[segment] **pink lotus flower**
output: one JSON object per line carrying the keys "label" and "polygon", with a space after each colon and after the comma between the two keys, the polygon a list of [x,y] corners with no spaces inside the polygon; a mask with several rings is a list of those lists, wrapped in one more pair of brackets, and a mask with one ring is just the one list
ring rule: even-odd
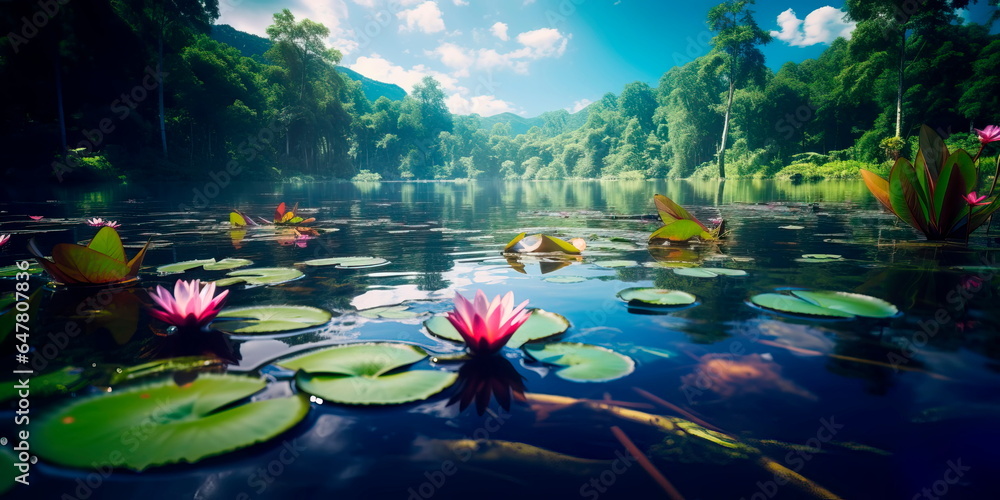
{"label": "pink lotus flower", "polygon": [[10,234],[0,234],[0,247],[4,246],[8,242],[10,238]]}
{"label": "pink lotus flower", "polygon": [[44,216],[29,216],[30,219],[35,220],[40,220],[44,218]]}
{"label": "pink lotus flower", "polygon": [[967,201],[970,206],[988,205],[990,203],[983,201],[988,197],[984,195],[978,197],[976,192],[973,191],[962,197]]}
{"label": "pink lotus flower", "polygon": [[975,129],[980,139],[981,144],[984,145],[993,142],[1000,141],[1000,127],[993,125],[988,125],[983,130]]}
{"label": "pink lotus flower", "polygon": [[108,226],[109,227],[116,228],[120,227],[120,223],[116,221],[106,221],[101,218],[97,217],[97,218],[88,219],[87,223],[89,226],[96,227]]}
{"label": "pink lotus flower", "polygon": [[154,302],[164,310],[151,309],[149,313],[156,318],[182,329],[203,329],[217,316],[228,293],[228,289],[217,296],[213,296],[216,287],[215,283],[209,283],[202,287],[199,280],[188,281],[176,280],[173,296],[164,288],[158,285],[150,295]]}
{"label": "pink lotus flower", "polygon": [[513,293],[509,292],[501,299],[499,295],[489,302],[482,290],[478,290],[473,303],[457,293],[454,300],[455,309],[447,314],[447,318],[460,334],[473,354],[491,354],[497,352],[505,345],[515,332],[530,317],[530,311],[525,310],[528,301],[526,300],[516,307],[513,306]]}

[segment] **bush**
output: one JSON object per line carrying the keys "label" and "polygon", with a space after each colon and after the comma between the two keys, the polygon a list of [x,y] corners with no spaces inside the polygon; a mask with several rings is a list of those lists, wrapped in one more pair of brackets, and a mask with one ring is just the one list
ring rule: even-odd
{"label": "bush", "polygon": [[798,163],[787,166],[776,173],[774,177],[780,179],[805,180],[838,179],[860,179],[860,169],[864,168],[877,172],[883,169],[867,163],[851,160],[829,162],[819,165],[812,163]]}
{"label": "bush", "polygon": [[378,173],[371,172],[371,171],[366,169],[364,170],[360,170],[351,180],[354,182],[378,182],[382,180],[382,176]]}

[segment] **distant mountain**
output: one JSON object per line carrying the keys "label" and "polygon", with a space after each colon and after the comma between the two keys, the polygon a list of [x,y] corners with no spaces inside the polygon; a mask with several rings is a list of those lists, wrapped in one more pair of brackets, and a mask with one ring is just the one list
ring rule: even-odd
{"label": "distant mountain", "polygon": [[553,130],[546,130],[551,135],[556,135],[582,127],[586,122],[589,112],[589,107],[576,113],[570,114],[564,110],[548,112],[536,117],[528,118],[508,112],[486,117],[480,117],[480,128],[488,131],[497,123],[509,123],[511,127],[511,135],[517,135],[526,133],[535,126],[545,129],[548,118],[557,118],[563,123],[553,126]]}
{"label": "distant mountain", "polygon": [[[228,25],[212,25],[211,37],[215,40],[232,46],[239,50],[243,56],[252,58],[259,61],[264,62],[263,54],[272,46],[269,39],[240,31]],[[391,100],[402,100],[406,95],[406,91],[397,85],[373,80],[346,67],[336,66],[337,71],[351,79],[360,82],[365,96],[373,102],[383,95]]]}

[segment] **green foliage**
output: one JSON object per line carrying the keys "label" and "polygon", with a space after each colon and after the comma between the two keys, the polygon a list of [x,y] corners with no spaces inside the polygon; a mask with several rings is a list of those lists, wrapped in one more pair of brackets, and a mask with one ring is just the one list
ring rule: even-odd
{"label": "green foliage", "polygon": [[378,182],[382,180],[382,178],[380,174],[365,169],[358,172],[351,180],[354,182]]}
{"label": "green foliage", "polygon": [[861,169],[873,169],[872,165],[867,163],[851,160],[826,162],[820,165],[813,163],[796,163],[783,168],[773,176],[779,179],[804,180],[839,179],[855,179],[859,176]]}

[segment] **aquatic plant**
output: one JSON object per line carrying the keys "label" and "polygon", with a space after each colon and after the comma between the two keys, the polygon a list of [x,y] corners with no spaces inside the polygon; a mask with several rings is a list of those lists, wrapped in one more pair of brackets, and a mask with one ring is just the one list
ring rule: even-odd
{"label": "aquatic plant", "polygon": [[[263,218],[259,217],[260,222],[264,224],[287,225],[296,225],[307,224],[315,221],[315,218],[304,218],[296,214],[298,206],[297,202],[291,209],[288,209],[286,204],[283,202],[276,207],[272,223]],[[234,210],[230,215],[230,221],[232,225],[236,227],[245,226],[255,226],[259,225],[248,215],[238,210]]]}
{"label": "aquatic plant", "polygon": [[686,242],[694,238],[698,238],[704,241],[712,241],[721,238],[725,231],[725,221],[720,218],[714,227],[710,229],[681,206],[666,196],[656,194],[653,199],[661,220],[664,225],[649,236],[649,242],[660,240],[665,240],[673,242]]}
{"label": "aquatic plant", "polygon": [[29,240],[28,250],[54,279],[66,285],[114,284],[136,279],[149,244],[149,240],[131,260],[127,260],[120,236],[114,228],[106,226],[101,228],[87,246],[75,244],[58,244],[53,247],[51,260],[44,257],[33,239]]}
{"label": "aquatic plant", "polygon": [[[914,162],[901,156],[894,164],[887,180],[863,168],[861,174],[868,188],[878,201],[902,220],[921,232],[930,240],[940,240],[965,237],[985,222],[1000,206],[1000,197],[991,197],[992,193],[986,197],[977,198],[977,205],[970,205],[966,196],[975,192],[978,179],[978,171],[973,157],[962,149],[950,153],[938,134],[925,125],[921,128],[918,151]],[[980,132],[981,148],[990,142],[997,140],[994,136],[1000,133],[987,127],[987,133]]]}
{"label": "aquatic plant", "polygon": [[10,238],[10,234],[0,234],[0,247],[1,247],[7,244]]}
{"label": "aquatic plant", "polygon": [[106,221],[100,217],[96,217],[87,220],[87,225],[94,227],[101,227],[105,226],[115,228],[119,228],[121,224],[116,221],[112,221],[110,220]]}
{"label": "aquatic plant", "polygon": [[581,238],[573,238],[568,242],[558,238],[542,234],[538,234],[529,236],[522,232],[513,238],[504,248],[503,253],[550,253],[554,252],[572,254],[578,254],[585,250],[587,245],[585,241]]}
{"label": "aquatic plant", "polygon": [[162,309],[150,308],[150,314],[161,321],[177,327],[182,330],[205,330],[208,325],[219,313],[229,291],[227,290],[216,296],[215,291],[216,287],[215,283],[206,283],[203,288],[199,280],[186,281],[176,280],[173,295],[159,284],[150,295],[151,299]]}
{"label": "aquatic plant", "polygon": [[497,296],[490,303],[482,291],[478,289],[474,301],[469,301],[457,293],[454,300],[455,308],[445,316],[459,333],[473,354],[491,354],[500,350],[514,334],[517,329],[529,318],[530,311],[525,310],[527,300],[515,307],[513,303],[513,292],[509,292],[501,298]]}

